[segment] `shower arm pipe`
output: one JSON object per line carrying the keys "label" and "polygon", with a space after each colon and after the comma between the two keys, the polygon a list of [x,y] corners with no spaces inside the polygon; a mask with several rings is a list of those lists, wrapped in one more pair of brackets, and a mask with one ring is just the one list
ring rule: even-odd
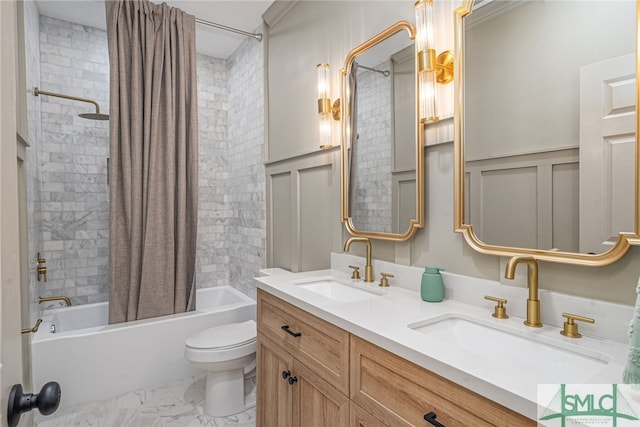
{"label": "shower arm pipe", "polygon": [[386,77],[388,77],[390,73],[388,70],[382,70],[358,64],[358,68],[362,68],[370,71],[375,72],[382,74]]}
{"label": "shower arm pipe", "polygon": [[234,33],[243,35],[254,38],[259,41],[262,41],[262,37],[263,37],[261,33],[253,33],[245,31],[206,20],[196,17],[195,20],[198,23],[216,28]]}
{"label": "shower arm pipe", "polygon": [[96,109],[96,114],[100,114],[100,108],[97,102],[89,99],[78,97],[67,95],[51,92],[41,90],[35,86],[34,91],[34,95],[37,96],[41,95],[57,97],[72,100],[83,102],[90,103],[94,105]]}

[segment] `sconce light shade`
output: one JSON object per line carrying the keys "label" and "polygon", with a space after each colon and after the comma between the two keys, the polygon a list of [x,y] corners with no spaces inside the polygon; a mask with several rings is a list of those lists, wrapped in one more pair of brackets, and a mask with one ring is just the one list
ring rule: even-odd
{"label": "sconce light shade", "polygon": [[433,11],[433,0],[418,0],[414,6],[416,21],[416,41],[417,59],[420,120],[423,123],[432,123],[438,121],[437,110],[436,67],[435,43]]}
{"label": "sconce light shade", "polygon": [[332,117],[335,121],[340,119],[340,99],[337,99],[332,106],[330,96],[330,65],[322,63],[317,65],[317,80],[318,102],[319,125],[320,149],[329,149],[333,147],[331,142],[332,132]]}
{"label": "sconce light shade", "polygon": [[330,87],[329,64],[317,64],[317,79],[318,101],[318,113],[325,113],[330,111],[330,104],[329,93]]}
{"label": "sconce light shade", "polygon": [[[430,50],[434,52],[430,54],[435,56],[435,43],[433,9],[433,0],[418,0],[414,5],[416,21],[416,48],[419,53],[428,54]],[[433,65],[433,63],[429,64],[421,64],[421,71],[425,69],[424,65]]]}
{"label": "sconce light shade", "polygon": [[332,143],[331,139],[332,135],[332,127],[331,118],[329,114],[319,114],[319,125],[320,147],[322,149],[327,149],[332,148]]}

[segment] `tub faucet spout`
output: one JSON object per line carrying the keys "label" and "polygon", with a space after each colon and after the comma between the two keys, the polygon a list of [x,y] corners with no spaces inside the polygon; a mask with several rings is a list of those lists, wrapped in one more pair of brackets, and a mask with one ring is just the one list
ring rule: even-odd
{"label": "tub faucet spout", "polygon": [[65,296],[54,296],[50,297],[39,297],[38,299],[38,303],[40,304],[44,302],[46,302],[60,300],[65,302],[66,306],[71,306],[72,304],[69,298]]}
{"label": "tub faucet spout", "polygon": [[371,243],[368,238],[360,237],[350,237],[345,243],[344,247],[344,251],[348,252],[352,242],[364,242],[366,245],[366,257],[365,278],[365,282],[369,283],[373,282],[373,272],[371,258]]}
{"label": "tub faucet spout", "polygon": [[531,256],[514,256],[508,260],[505,272],[505,278],[510,279],[514,279],[515,275],[515,269],[518,263],[522,262],[526,262],[528,266],[528,284],[529,296],[527,300],[527,315],[524,324],[531,327],[541,327],[542,325],[540,318],[540,301],[538,297],[538,265],[536,259]]}

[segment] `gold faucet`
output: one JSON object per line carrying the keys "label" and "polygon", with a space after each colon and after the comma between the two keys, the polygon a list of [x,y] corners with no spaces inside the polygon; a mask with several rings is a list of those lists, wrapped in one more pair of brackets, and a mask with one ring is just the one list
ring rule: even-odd
{"label": "gold faucet", "polygon": [[352,242],[364,242],[366,245],[366,256],[365,277],[364,281],[369,283],[373,281],[373,272],[371,260],[371,243],[368,238],[360,237],[350,237],[345,243],[344,247],[344,251],[348,252]]}
{"label": "gold faucet", "polygon": [[65,302],[67,306],[71,306],[72,304],[69,298],[65,296],[54,296],[50,297],[39,297],[38,299],[38,303],[40,304],[44,302],[46,302],[60,300]]}
{"label": "gold faucet", "polygon": [[514,256],[508,260],[505,272],[505,278],[510,279],[514,279],[516,265],[521,262],[526,262],[528,266],[528,281],[529,297],[527,300],[527,311],[526,320],[524,324],[531,327],[541,327],[542,325],[540,318],[540,302],[538,298],[538,267],[536,259],[531,256]]}

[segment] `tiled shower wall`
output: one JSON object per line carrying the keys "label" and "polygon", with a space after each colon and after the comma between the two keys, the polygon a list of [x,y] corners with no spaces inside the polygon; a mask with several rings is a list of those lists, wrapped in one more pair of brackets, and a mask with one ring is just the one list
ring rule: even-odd
{"label": "tiled shower wall", "polygon": [[256,299],[256,293],[252,278],[258,275],[258,269],[266,267],[266,198],[264,156],[264,112],[265,108],[264,93],[264,68],[263,45],[248,37],[243,44],[229,59],[228,64],[229,76],[227,85],[229,96],[229,124],[228,133],[229,149],[228,163],[229,189],[227,203],[232,212],[229,236],[231,267],[231,284]]}
{"label": "tiled shower wall", "polygon": [[227,133],[228,125],[228,97],[226,88],[227,74],[227,65],[225,60],[198,55],[197,60],[198,71],[199,147],[200,158],[199,181],[199,200],[196,273],[198,287],[209,287],[229,284],[229,228],[231,211],[226,202],[229,193]]}
{"label": "tiled shower wall", "polygon": [[27,165],[26,169],[27,179],[27,217],[28,277],[30,301],[29,306],[30,319],[38,319],[41,308],[36,301],[41,282],[37,282],[36,271],[36,254],[43,249],[42,232],[42,199],[41,176],[40,167],[40,143],[41,139],[40,110],[40,104],[32,95],[32,88],[40,85],[39,13],[34,2],[24,2],[25,28],[25,61],[27,65],[25,79],[28,92],[27,99],[28,142],[30,146],[27,150]]}
{"label": "tiled shower wall", "polygon": [[[47,260],[48,282],[41,285],[38,296],[66,295],[76,304],[106,301],[108,293],[108,191],[107,183],[108,121],[97,121],[80,118],[77,114],[96,111],[92,104],[41,95],[41,154],[39,166],[42,180],[43,247],[39,250]],[[40,90],[91,99],[97,102],[105,113],[108,109],[109,68],[105,33],[100,30],[42,16],[40,20]]]}
{"label": "tiled shower wall", "polygon": [[[197,270],[197,287],[205,287],[231,284],[253,295],[251,279],[264,264],[265,230],[263,156],[263,88],[262,45],[251,38],[228,61],[198,55],[200,150],[200,181]],[[37,282],[32,289],[32,297],[63,294],[70,297],[75,304],[108,300],[108,192],[106,170],[108,151],[108,123],[79,118],[76,114],[92,110],[93,105],[42,96],[33,105],[42,109],[41,113],[34,109],[31,127],[42,125],[42,131],[36,142],[38,148],[32,146],[30,156],[39,153],[39,157],[28,165],[30,171],[29,206],[33,218],[37,218],[38,186],[42,186],[42,232],[30,223],[29,253],[39,251],[47,259],[48,283]],[[93,99],[99,103],[103,112],[108,112],[108,58],[105,31],[47,17],[40,17],[39,46],[33,46],[33,52],[40,51],[40,58],[28,55],[27,69],[32,72],[41,66],[40,75],[28,82],[45,90]],[[28,37],[36,39],[37,26],[27,27]]]}

